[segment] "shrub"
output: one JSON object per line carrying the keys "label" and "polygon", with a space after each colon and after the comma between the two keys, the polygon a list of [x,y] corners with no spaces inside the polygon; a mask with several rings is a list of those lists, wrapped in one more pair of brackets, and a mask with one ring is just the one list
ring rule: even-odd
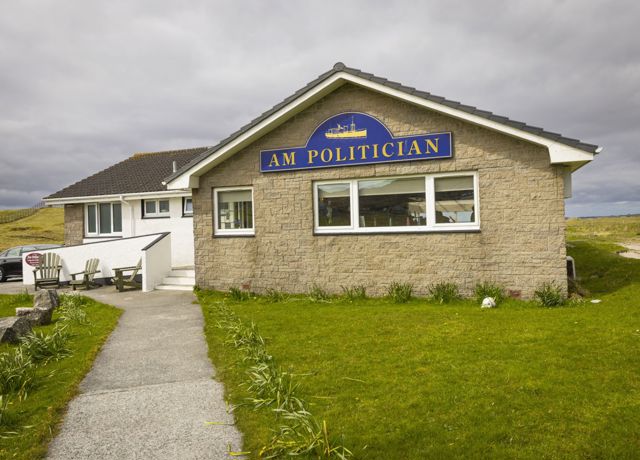
{"label": "shrub", "polygon": [[364,285],[354,285],[356,286],[347,287],[343,286],[341,287],[343,292],[343,297],[350,302],[354,302],[354,301],[366,299],[366,289]]}
{"label": "shrub", "polygon": [[250,293],[246,291],[244,291],[239,288],[235,287],[231,287],[229,290],[229,296],[233,301],[242,302],[248,300],[250,297]]}
{"label": "shrub", "polygon": [[312,302],[327,302],[330,300],[330,296],[328,292],[323,289],[318,285],[314,283],[308,293],[308,299]]}
{"label": "shrub", "polygon": [[459,293],[458,287],[455,283],[447,282],[442,282],[432,285],[428,288],[429,296],[432,300],[441,304],[447,304],[456,300],[459,300],[461,297]]}
{"label": "shrub", "polygon": [[30,357],[34,364],[42,362],[46,364],[49,360],[53,360],[57,361],[72,355],[68,344],[70,335],[65,326],[54,328],[52,333],[48,334],[38,331],[30,333],[21,338],[21,343],[20,347],[25,354]]}
{"label": "shrub", "polygon": [[286,300],[287,300],[288,296],[286,293],[273,289],[267,289],[265,297],[268,302],[271,303],[275,303],[282,302]]}
{"label": "shrub", "polygon": [[33,385],[35,376],[35,367],[29,355],[23,351],[21,347],[14,348],[14,350],[0,354],[0,394],[16,393],[21,397],[27,396],[25,391]]}
{"label": "shrub", "polygon": [[387,297],[395,303],[405,303],[409,301],[412,297],[413,291],[413,284],[407,283],[392,282],[387,289]]}
{"label": "shrub", "polygon": [[534,295],[537,300],[540,304],[544,306],[551,307],[562,306],[566,300],[561,288],[554,282],[544,282],[535,290]]}
{"label": "shrub", "polygon": [[474,291],[475,296],[477,303],[481,304],[486,297],[490,297],[494,299],[497,306],[504,300],[505,296],[505,291],[503,287],[497,284],[490,282],[486,281],[481,283],[476,284]]}

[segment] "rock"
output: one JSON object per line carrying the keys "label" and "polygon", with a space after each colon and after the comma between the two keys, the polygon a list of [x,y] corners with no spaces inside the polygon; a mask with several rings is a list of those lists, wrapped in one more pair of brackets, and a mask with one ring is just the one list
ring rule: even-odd
{"label": "rock", "polygon": [[[39,308],[53,310],[57,306],[58,300],[57,292],[54,290],[40,290],[35,293],[34,298],[34,308]],[[55,292],[55,301],[54,299],[54,295],[50,293]]]}
{"label": "rock", "polygon": [[59,296],[57,290],[53,289],[46,290],[49,294],[51,298],[52,303],[54,308],[57,308],[60,304]]}
{"label": "rock", "polygon": [[483,300],[481,308],[494,308],[496,307],[496,303],[494,298],[490,297],[487,297],[483,299]]}
{"label": "rock", "polygon": [[0,319],[0,343],[18,343],[20,338],[21,337],[31,331],[30,321],[24,316],[16,316],[12,317],[8,317]]}
{"label": "rock", "polygon": [[38,307],[32,308],[16,308],[16,316],[21,317],[25,317],[29,322],[31,327],[35,326],[39,326],[46,325],[50,324],[52,319],[53,309],[50,309]]}

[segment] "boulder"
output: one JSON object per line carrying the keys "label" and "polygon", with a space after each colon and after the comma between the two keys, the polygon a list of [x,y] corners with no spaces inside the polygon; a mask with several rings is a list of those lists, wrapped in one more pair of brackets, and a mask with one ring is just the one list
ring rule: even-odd
{"label": "boulder", "polygon": [[53,289],[46,290],[49,294],[51,298],[52,304],[54,308],[57,308],[59,305],[60,304],[59,297],[57,290]]}
{"label": "boulder", "polygon": [[34,308],[40,308],[44,309],[53,310],[57,306],[58,300],[57,292],[54,290],[47,290],[41,289],[35,293],[34,298]]}
{"label": "boulder", "polygon": [[49,309],[38,307],[32,308],[16,308],[16,316],[21,317],[25,317],[29,322],[31,327],[35,326],[39,326],[46,325],[50,324],[52,319],[53,309]]}
{"label": "boulder", "polygon": [[0,343],[18,343],[20,338],[31,331],[30,321],[25,316],[15,316],[13,317],[8,317],[0,319]]}

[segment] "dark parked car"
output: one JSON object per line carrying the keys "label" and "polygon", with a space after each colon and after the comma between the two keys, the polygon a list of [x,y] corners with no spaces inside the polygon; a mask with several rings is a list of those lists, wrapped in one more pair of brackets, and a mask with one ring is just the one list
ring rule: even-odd
{"label": "dark parked car", "polygon": [[0,282],[4,282],[9,277],[22,277],[22,254],[28,252],[56,248],[62,246],[51,244],[37,244],[33,245],[29,245],[14,247],[6,250],[0,253]]}

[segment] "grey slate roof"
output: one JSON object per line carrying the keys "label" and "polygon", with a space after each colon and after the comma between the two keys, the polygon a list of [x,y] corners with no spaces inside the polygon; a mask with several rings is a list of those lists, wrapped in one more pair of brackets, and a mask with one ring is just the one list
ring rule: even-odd
{"label": "grey slate roof", "polygon": [[567,137],[557,133],[547,131],[539,127],[528,125],[523,122],[512,120],[507,117],[494,114],[489,111],[484,110],[439,96],[394,82],[354,68],[350,68],[338,61],[331,70],[322,74],[314,80],[253,120],[214,146],[207,149],[186,164],[175,173],[169,175],[165,178],[167,182],[180,175],[185,171],[204,160],[217,151],[243,134],[297,98],[336,73],[343,72],[390,87],[399,91],[469,113],[511,127],[560,143],[591,153],[597,153],[598,146]]}
{"label": "grey slate roof", "polygon": [[167,190],[162,183],[163,179],[172,172],[172,162],[175,160],[179,169],[203,152],[209,150],[209,146],[189,149],[135,154],[131,157],[48,196],[44,199],[66,198],[92,196],[152,192]]}

